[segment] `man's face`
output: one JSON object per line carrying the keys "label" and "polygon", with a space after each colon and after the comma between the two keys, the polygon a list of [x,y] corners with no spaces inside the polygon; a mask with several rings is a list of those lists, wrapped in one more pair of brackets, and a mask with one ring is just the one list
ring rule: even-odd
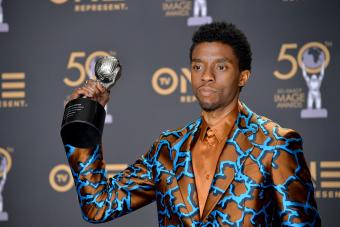
{"label": "man's face", "polygon": [[193,91],[200,104],[201,108],[206,111],[213,111],[227,106],[239,95],[240,75],[241,77],[238,65],[238,60],[233,51],[230,45],[219,42],[204,42],[197,45],[192,52],[191,77]]}

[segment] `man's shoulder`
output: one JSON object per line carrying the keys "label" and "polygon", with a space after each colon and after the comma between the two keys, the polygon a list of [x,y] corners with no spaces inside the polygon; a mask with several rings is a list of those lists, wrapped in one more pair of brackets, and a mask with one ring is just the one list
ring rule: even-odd
{"label": "man's shoulder", "polygon": [[278,123],[265,116],[254,114],[254,119],[253,117],[252,122],[256,125],[257,131],[256,129],[256,134],[262,134],[263,137],[267,138],[271,138],[274,143],[284,143],[288,140],[292,139],[296,139],[301,140],[301,136],[300,135],[296,130],[289,128],[283,127]]}
{"label": "man's shoulder", "polygon": [[302,138],[294,129],[283,127],[278,123],[265,116],[256,113],[248,107],[245,103],[241,103],[239,116],[238,119],[238,126],[242,131],[253,143],[257,143],[264,142],[270,140],[271,145],[275,144],[280,141],[291,138]]}

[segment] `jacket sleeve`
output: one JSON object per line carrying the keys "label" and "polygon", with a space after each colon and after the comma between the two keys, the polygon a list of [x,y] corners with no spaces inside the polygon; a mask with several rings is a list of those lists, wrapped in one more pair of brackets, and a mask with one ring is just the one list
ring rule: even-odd
{"label": "jacket sleeve", "polygon": [[65,145],[66,153],[74,180],[83,217],[87,222],[98,223],[105,222],[116,218],[126,214],[150,203],[155,200],[155,193],[152,172],[152,166],[149,155],[156,145],[155,142],[149,151],[126,169],[109,179],[107,177],[107,172],[105,168],[105,163],[103,159],[102,149],[101,144],[91,148],[77,148],[70,145]]}
{"label": "jacket sleeve", "polygon": [[277,215],[280,226],[321,226],[321,222],[316,203],[314,193],[314,188],[311,179],[311,175],[305,160],[302,150],[302,139],[299,134],[292,130],[288,130],[282,137],[278,136],[278,140],[272,161],[272,175],[273,185],[277,202]]}

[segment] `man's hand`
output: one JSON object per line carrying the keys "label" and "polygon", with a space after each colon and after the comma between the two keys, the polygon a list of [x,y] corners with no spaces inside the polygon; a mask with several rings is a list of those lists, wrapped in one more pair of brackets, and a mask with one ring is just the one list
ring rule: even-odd
{"label": "man's hand", "polygon": [[109,91],[98,82],[93,80],[87,80],[83,86],[78,88],[73,91],[69,98],[69,101],[84,96],[87,98],[91,99],[100,103],[103,107],[108,103],[109,99]]}

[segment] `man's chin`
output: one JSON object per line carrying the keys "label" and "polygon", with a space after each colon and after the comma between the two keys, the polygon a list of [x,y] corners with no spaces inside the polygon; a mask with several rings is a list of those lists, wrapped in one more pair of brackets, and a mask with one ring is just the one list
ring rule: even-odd
{"label": "man's chin", "polygon": [[217,103],[205,102],[199,102],[200,105],[202,110],[206,111],[207,112],[211,112],[217,109],[218,109],[219,105]]}

